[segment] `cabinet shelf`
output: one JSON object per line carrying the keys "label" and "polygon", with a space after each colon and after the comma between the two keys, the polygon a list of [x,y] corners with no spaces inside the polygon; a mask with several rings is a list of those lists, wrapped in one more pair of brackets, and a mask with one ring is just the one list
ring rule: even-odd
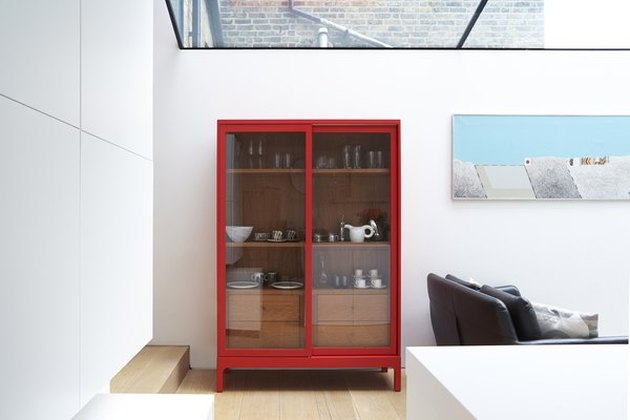
{"label": "cabinet shelf", "polygon": [[304,247],[304,242],[276,242],[278,243],[270,242],[264,242],[243,242],[239,243],[231,242],[226,243],[226,248],[300,248]]}
{"label": "cabinet shelf", "polygon": [[[344,175],[348,174],[359,175],[386,175],[390,172],[388,168],[376,168],[354,169],[351,168],[347,169],[313,169],[313,174],[318,175]],[[243,168],[238,169],[228,169],[227,174],[249,174],[253,175],[260,174],[283,174],[304,173],[305,169],[293,168],[288,169],[264,168],[257,168],[253,169]]]}
{"label": "cabinet shelf", "polygon": [[390,246],[389,242],[360,242],[355,243],[348,241],[343,241],[341,242],[335,242],[331,243],[329,242],[313,243],[313,248],[362,248],[386,248]]}
{"label": "cabinet shelf", "polygon": [[389,169],[385,168],[367,168],[365,169],[313,169],[313,174],[318,175],[335,175],[339,174],[368,175],[386,175],[390,173]]}
{"label": "cabinet shelf", "polygon": [[300,173],[304,173],[304,169],[287,169],[265,168],[260,168],[258,169],[228,169],[227,172],[229,174],[249,174],[253,175],[258,174],[287,174]]}

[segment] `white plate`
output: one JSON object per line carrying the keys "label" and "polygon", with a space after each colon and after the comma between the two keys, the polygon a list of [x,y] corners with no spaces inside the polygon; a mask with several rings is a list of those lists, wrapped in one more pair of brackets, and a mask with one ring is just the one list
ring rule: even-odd
{"label": "white plate", "polygon": [[278,240],[272,239],[267,239],[267,242],[278,243],[287,242],[287,239],[282,239]]}
{"label": "white plate", "polygon": [[255,288],[259,287],[259,283],[256,282],[243,280],[244,281],[232,281],[227,283],[227,287],[229,288],[238,289],[248,289]]}
{"label": "white plate", "polygon": [[357,289],[369,289],[370,287],[369,285],[363,286],[365,287],[360,287],[355,285],[354,288]]}
{"label": "white plate", "polygon": [[302,288],[304,286],[302,283],[294,281],[279,281],[281,282],[276,282],[271,284],[271,287],[279,289],[283,289],[286,290]]}
{"label": "white plate", "polygon": [[385,285],[381,285],[380,287],[370,286],[371,288],[376,289],[384,289],[388,287]]}

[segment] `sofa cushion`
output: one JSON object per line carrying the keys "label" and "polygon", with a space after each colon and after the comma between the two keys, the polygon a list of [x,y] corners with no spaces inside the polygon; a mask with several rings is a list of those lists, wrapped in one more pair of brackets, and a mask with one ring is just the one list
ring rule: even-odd
{"label": "sofa cushion", "polygon": [[520,341],[538,340],[542,337],[541,329],[539,325],[537,317],[532,305],[528,300],[521,296],[515,296],[487,285],[483,285],[480,290],[483,293],[498,299],[504,303],[507,308],[513,323],[517,335]]}
{"label": "sofa cushion", "polygon": [[583,313],[579,312],[543,304],[531,302],[537,317],[541,331],[542,338],[593,338],[598,336],[598,314],[594,313]]}
{"label": "sofa cushion", "polygon": [[468,281],[461,279],[450,274],[446,274],[445,278],[461,285],[469,288],[474,290],[478,290],[481,288],[481,284],[478,283],[471,279]]}

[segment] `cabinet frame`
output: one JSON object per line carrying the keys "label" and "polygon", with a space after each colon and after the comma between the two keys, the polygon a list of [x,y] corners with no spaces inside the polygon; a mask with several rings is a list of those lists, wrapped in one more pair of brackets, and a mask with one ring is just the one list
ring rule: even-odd
{"label": "cabinet frame", "polygon": [[[401,348],[400,343],[401,331],[400,244],[400,120],[219,120],[217,126],[217,171],[216,175],[217,259],[217,392],[222,392],[224,372],[232,368],[394,368],[394,391],[400,391]],[[304,242],[294,246],[304,246],[304,347],[297,349],[249,348],[227,348],[226,313],[226,248],[236,246],[251,247],[263,245],[257,244],[227,245],[225,239],[226,213],[226,182],[228,174],[240,173],[264,174],[275,170],[247,169],[226,169],[226,134],[231,133],[300,132],[305,133],[304,166],[305,195],[304,200]],[[313,263],[312,220],[313,176],[328,176],[332,174],[353,174],[369,176],[389,173],[390,185],[390,229],[389,233],[390,261],[390,318],[389,322],[390,334],[389,347],[313,347],[313,290],[312,267]],[[387,133],[390,137],[390,162],[388,170],[372,169],[347,169],[319,170],[313,168],[313,133]],[[291,169],[286,171],[302,173],[302,169]]]}

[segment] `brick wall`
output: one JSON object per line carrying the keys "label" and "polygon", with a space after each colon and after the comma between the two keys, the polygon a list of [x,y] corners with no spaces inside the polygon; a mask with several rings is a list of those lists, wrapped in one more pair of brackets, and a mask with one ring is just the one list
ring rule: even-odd
{"label": "brick wall", "polygon": [[[396,47],[455,47],[478,4],[478,0],[445,0],[439,1],[417,0],[349,0],[345,2],[321,0],[295,0],[295,7],[349,28]],[[295,15],[289,8],[287,0],[219,0],[225,47],[317,47],[317,30],[323,26]],[[513,0],[489,1],[465,47],[528,48],[544,47],[544,0],[521,1]],[[329,29],[329,39],[335,47],[371,47],[363,41],[347,36],[333,29]]]}

